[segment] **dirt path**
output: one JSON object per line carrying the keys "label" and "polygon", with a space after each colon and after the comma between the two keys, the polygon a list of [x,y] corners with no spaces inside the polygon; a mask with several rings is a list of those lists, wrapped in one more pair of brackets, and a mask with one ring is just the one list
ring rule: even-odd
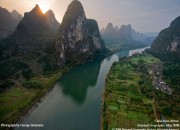
{"label": "dirt path", "polygon": [[[156,119],[157,121],[158,119],[156,108],[155,101],[155,96],[153,99],[153,107],[154,115]],[[159,126],[159,123],[158,124]]]}

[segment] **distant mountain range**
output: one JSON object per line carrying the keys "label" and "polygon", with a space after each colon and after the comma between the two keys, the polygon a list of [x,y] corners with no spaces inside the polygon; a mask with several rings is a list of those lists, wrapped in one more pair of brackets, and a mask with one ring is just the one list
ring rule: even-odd
{"label": "distant mountain range", "polygon": [[44,15],[38,5],[36,5],[30,12],[26,12],[24,15],[24,16],[20,22],[19,23],[13,34],[10,36],[9,36],[8,40],[7,40],[10,46],[13,50],[17,50],[18,54],[27,54],[31,52],[42,51],[42,46],[46,44],[48,42],[53,39],[53,30],[48,22],[46,15]]}
{"label": "distant mountain range", "polygon": [[[7,9],[3,8],[0,7],[0,20],[1,18],[0,25],[0,39],[1,39],[5,38],[11,34],[13,34],[16,29],[17,25],[19,24],[22,19],[23,19],[24,22],[24,17],[15,10],[14,10],[10,13]],[[56,19],[54,14],[52,10],[47,11],[44,15],[43,13],[41,14],[45,16],[43,17],[47,17],[44,19],[48,24],[48,26],[50,26],[51,31],[56,34],[57,33],[60,26],[60,24]],[[29,25],[27,26],[30,28],[33,26]],[[27,15],[25,19],[27,20],[27,22],[28,22],[27,18]],[[28,24],[32,22],[33,21],[29,21],[29,23],[26,24]],[[40,27],[41,29],[41,25],[40,23]],[[37,28],[39,28],[38,26],[37,24]],[[34,26],[33,28],[35,28]],[[26,16],[26,13],[25,14]]]}
{"label": "distant mountain range", "polygon": [[56,19],[54,14],[52,10],[50,10],[45,13],[45,14],[47,18],[48,23],[51,29],[54,33],[57,33],[59,29],[60,25],[60,24]]}
{"label": "distant mountain range", "polygon": [[[1,54],[0,59],[1,63],[0,65],[3,70],[10,68],[13,70],[9,70],[10,72],[6,74],[2,72],[2,74],[0,71],[0,79],[4,77],[9,77],[9,75],[12,75],[16,73],[21,73],[18,71],[26,71],[28,70],[33,73],[33,75],[41,74],[46,71],[45,70],[45,64],[49,67],[49,71],[50,71],[54,70],[56,65],[55,60],[56,57],[51,55],[50,52],[53,51],[54,53],[55,48],[52,43],[52,42],[56,35],[59,27],[57,23],[54,25],[58,27],[57,28],[56,31],[51,25],[55,20],[55,16],[50,14],[51,15],[46,15],[49,13],[43,14],[43,13],[38,5],[37,5],[29,12],[24,13],[24,17],[21,19],[17,26],[14,30],[12,34],[8,35],[7,39],[2,40],[0,46],[0,52]],[[18,16],[16,12],[14,13],[14,17],[18,18]],[[49,56],[53,56],[52,60]],[[20,64],[18,66],[14,65],[16,64]],[[25,68],[21,67],[23,66],[27,66]],[[50,58],[47,61],[46,60],[47,58]],[[51,63],[52,65],[54,67],[51,67]],[[6,75],[7,76],[2,76],[2,75]],[[49,63],[45,63],[45,61],[47,62]],[[50,21],[52,20],[53,22]]]}
{"label": "distant mountain range", "polygon": [[22,17],[18,12],[14,10],[10,13],[7,9],[0,7],[0,39],[5,38],[9,35],[13,33],[20,20],[22,19]]}
{"label": "distant mountain range", "polygon": [[122,48],[138,48],[148,46],[150,46],[153,41],[155,38],[156,37],[155,34],[150,36],[150,35],[148,36],[142,33],[136,31],[132,28],[130,24],[128,25],[122,25],[119,29],[116,25],[114,28],[112,23],[109,23],[106,28],[101,30],[101,34],[103,38],[105,41],[106,45],[118,45]]}
{"label": "distant mountain range", "polygon": [[17,26],[18,24],[21,20],[22,19],[22,15],[15,10],[14,9],[11,13],[11,15],[16,22]]}

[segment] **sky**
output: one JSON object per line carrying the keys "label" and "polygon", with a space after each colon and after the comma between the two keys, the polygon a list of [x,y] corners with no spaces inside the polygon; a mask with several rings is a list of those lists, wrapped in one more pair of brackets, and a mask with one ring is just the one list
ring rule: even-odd
{"label": "sky", "polygon": [[[174,20],[176,17],[180,16],[180,0],[80,0],[84,8],[86,15],[87,18],[91,18],[97,20],[100,29],[104,28],[109,22],[113,23],[114,26],[118,26],[119,27],[124,24],[131,24],[134,29],[141,32],[158,32],[165,28],[169,26],[170,22]],[[11,12],[14,8],[16,10],[23,15],[25,11],[26,12],[28,12],[38,3],[43,12],[45,12],[49,9],[52,9],[58,21],[61,23],[63,17],[66,10],[68,6],[71,2],[73,0],[0,0],[0,6],[7,9]]]}

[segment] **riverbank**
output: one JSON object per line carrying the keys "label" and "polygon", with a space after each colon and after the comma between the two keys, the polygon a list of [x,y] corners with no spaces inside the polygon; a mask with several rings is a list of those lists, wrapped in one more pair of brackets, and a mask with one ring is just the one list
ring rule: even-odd
{"label": "riverbank", "polygon": [[[56,83],[53,88],[44,98],[40,103],[25,116],[18,123],[26,124],[33,123],[37,123],[44,124],[43,130],[56,129],[73,129],[71,128],[82,130],[86,129],[89,130],[99,130],[100,126],[100,115],[101,117],[100,110],[101,106],[100,101],[101,101],[102,93],[104,89],[105,78],[111,66],[114,62],[118,61],[118,55],[113,55],[101,60],[98,59],[91,62],[86,63],[77,67],[76,67],[61,77]],[[19,130],[21,128],[15,128],[15,130]]]}
{"label": "riverbank", "polygon": [[[174,107],[178,105],[177,99],[173,101],[171,105],[172,107],[170,115],[167,114],[167,108],[170,104],[172,97],[169,93],[165,93],[159,89],[158,89],[153,86],[152,80],[153,76],[149,74],[152,72],[152,65],[162,63],[159,59],[147,54],[143,54],[127,58],[121,58],[118,63],[114,63],[110,70],[108,76],[107,74],[104,96],[104,101],[102,109],[102,130],[110,130],[113,128],[137,128],[137,124],[142,124],[155,123],[153,120],[157,118],[160,119],[160,113],[162,113],[169,119],[178,119],[178,109]],[[173,112],[176,113],[177,114],[173,114]]]}
{"label": "riverbank", "polygon": [[[60,78],[66,73],[74,68],[78,66],[79,65],[72,65],[72,64],[62,68],[62,69],[47,76],[44,76],[42,75],[38,77],[37,76],[28,81],[23,82],[23,84],[21,85],[20,84],[16,86],[10,88],[0,94],[0,122],[6,124],[11,123],[16,123],[28,112],[33,108],[37,106],[36,105],[37,103],[42,101],[44,96],[50,91],[51,91],[54,86],[55,82]],[[93,59],[94,59],[98,58],[99,60],[104,58],[111,54],[108,50],[107,52],[101,55],[102,54],[97,54],[97,57],[93,57]],[[23,85],[24,85],[28,87],[21,86]],[[90,61],[89,61],[87,62],[92,62]],[[81,64],[86,64],[84,63],[83,63]]]}
{"label": "riverbank", "polygon": [[29,111],[32,107],[36,105],[36,103],[41,101],[42,97],[46,95],[46,93],[50,91],[53,87],[53,85],[67,70],[66,71],[62,71],[54,73],[47,77],[45,76],[40,77],[36,77],[32,80],[35,80],[41,82],[43,86],[41,89],[29,89],[22,86],[15,86],[9,89],[2,93],[1,92],[0,99],[1,106],[0,109],[0,122],[5,124],[8,123],[15,123]]}

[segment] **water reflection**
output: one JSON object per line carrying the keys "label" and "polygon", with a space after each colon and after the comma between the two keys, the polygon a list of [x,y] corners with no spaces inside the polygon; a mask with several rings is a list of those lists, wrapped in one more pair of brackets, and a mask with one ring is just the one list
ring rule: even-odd
{"label": "water reflection", "polygon": [[[101,112],[101,100],[104,89],[106,76],[110,68],[113,63],[118,61],[119,59],[117,55],[113,55],[101,61],[94,61],[78,67],[70,71],[61,78],[52,90],[45,97],[42,102],[38,104],[36,108],[31,110],[28,115],[25,116],[22,120],[17,123],[19,124],[44,124],[44,128],[33,128],[33,130],[100,130]],[[17,128],[14,130],[29,130],[32,128]],[[120,56],[126,55],[126,51],[122,52],[119,52]]]}
{"label": "water reflection", "polygon": [[87,65],[83,65],[79,67],[74,69],[65,75],[59,80],[57,84],[61,87],[62,87],[62,92],[66,95],[68,95],[75,101],[79,104],[82,104],[86,98],[87,92],[88,87],[92,87],[95,86],[96,83],[98,78],[97,78],[99,74],[100,67],[101,61],[97,61],[89,63]]}

